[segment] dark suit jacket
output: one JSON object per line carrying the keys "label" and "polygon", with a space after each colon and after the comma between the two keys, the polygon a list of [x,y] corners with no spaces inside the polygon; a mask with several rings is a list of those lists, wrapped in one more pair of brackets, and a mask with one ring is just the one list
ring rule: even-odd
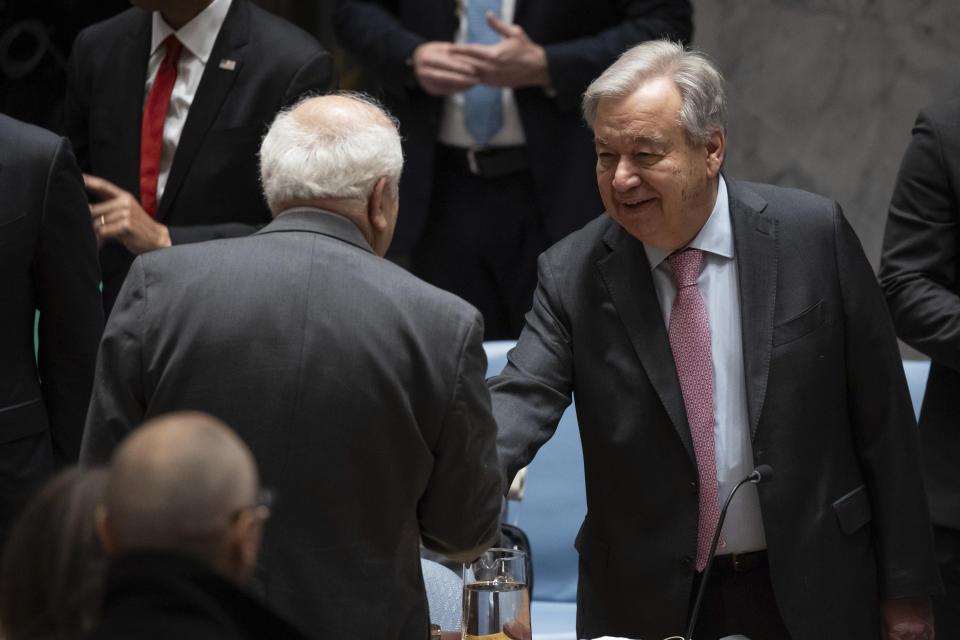
{"label": "dark suit jacket", "polygon": [[154,550],[139,550],[122,554],[111,561],[105,580],[102,611],[98,624],[87,640],[170,640],[175,638],[183,640],[303,640],[307,636],[271,611],[253,594],[190,557],[168,551]]}
{"label": "dark suit jacket", "polygon": [[[326,91],[335,85],[332,59],[312,36],[244,0],[233,0],[209,59],[185,123],[163,195],[157,206],[156,219],[169,227],[173,244],[250,234],[271,219],[260,189],[258,155],[261,138],[277,111],[309,91]],[[133,8],[84,30],[77,36],[71,57],[65,113],[66,129],[84,171],[110,180],[139,199],[139,166],[142,110],[151,32],[151,12]],[[111,243],[101,250],[105,310],[110,311],[133,257],[120,243]],[[219,67],[222,59],[236,62],[233,70]]]}
{"label": "dark suit jacket", "polygon": [[[92,382],[96,352],[102,326],[96,246],[80,173],[67,141],[47,131],[0,115],[0,274],[0,400],[0,469],[5,479],[0,486],[0,527],[7,525],[13,511],[25,498],[29,490],[57,466],[76,462]],[[34,350],[35,312],[40,311],[37,359]]]}
{"label": "dark suit jacket", "polygon": [[889,210],[879,274],[899,337],[931,358],[932,362],[919,422],[926,482],[934,524],[960,530],[960,407],[957,400],[960,389],[960,195],[960,98],[926,108],[919,115],[913,130],[913,137],[903,159]]}
{"label": "dark suit jacket", "polygon": [[[516,89],[515,95],[527,143],[541,211],[548,212],[544,225],[551,244],[578,228],[602,210],[595,182],[592,134],[582,121],[579,108],[582,91],[624,50],[643,41],[666,36],[688,41],[692,35],[691,8],[688,0],[551,0],[547,2],[517,0],[513,22],[523,27],[531,39],[546,49],[554,97],[535,87]],[[382,80],[387,104],[400,121],[406,161],[401,190],[401,210],[391,251],[402,254],[418,241],[426,221],[432,188],[434,155],[443,99],[429,95],[417,86],[407,62],[418,45],[428,41],[450,41],[458,28],[454,0],[340,0],[334,19],[341,42]]]}
{"label": "dark suit jacket", "polygon": [[[877,639],[880,597],[933,592],[938,586],[912,412],[891,323],[871,269],[854,234],[834,202],[803,192],[728,181],[740,292],[747,401],[755,464],[771,464],[777,477],[758,486],[776,601],[793,640]],[[540,283],[525,328],[503,374],[489,381],[500,432],[497,444],[509,478],[529,461],[551,434],[571,395],[575,396],[584,456],[588,513],[575,543],[580,553],[577,637],[606,635],[653,638],[683,633],[690,599],[697,534],[697,468],[676,371],[643,245],[604,215],[544,253],[539,261]]]}
{"label": "dark suit jacket", "polygon": [[472,560],[497,531],[501,491],[495,444],[495,429],[484,379],[485,365],[480,314],[460,299],[429,286],[372,252],[357,228],[345,218],[313,209],[290,210],[254,236],[169,248],[136,259],[105,331],[81,460],[104,461],[118,440],[143,419],[177,409],[199,409],[220,417],[239,432],[255,454],[264,484],[278,493],[262,553],[261,584],[271,604],[319,637],[396,638],[424,640],[428,621],[418,553],[419,539],[437,551]]}

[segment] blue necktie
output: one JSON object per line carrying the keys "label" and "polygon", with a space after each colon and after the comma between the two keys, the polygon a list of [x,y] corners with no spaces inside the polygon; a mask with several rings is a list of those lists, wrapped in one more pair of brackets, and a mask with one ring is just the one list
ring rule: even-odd
{"label": "blue necktie", "polygon": [[[501,97],[502,89],[484,85],[478,85],[465,92],[464,115],[464,123],[467,130],[473,137],[479,146],[486,146],[502,126],[503,118]],[[486,15],[488,11],[499,17],[501,0],[468,0],[467,11],[467,42],[489,45],[499,43],[501,36],[493,31],[486,22]]]}

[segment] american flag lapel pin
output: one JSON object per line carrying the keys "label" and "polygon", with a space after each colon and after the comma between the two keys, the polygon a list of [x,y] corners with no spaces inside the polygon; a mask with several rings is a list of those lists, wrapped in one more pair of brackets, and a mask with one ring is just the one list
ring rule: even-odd
{"label": "american flag lapel pin", "polygon": [[221,59],[219,63],[219,68],[229,71],[234,71],[236,67],[236,61],[232,59]]}

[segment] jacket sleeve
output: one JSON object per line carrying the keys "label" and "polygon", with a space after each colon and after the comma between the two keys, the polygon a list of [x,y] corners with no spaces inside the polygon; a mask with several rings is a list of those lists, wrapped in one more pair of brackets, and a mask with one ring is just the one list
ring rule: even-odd
{"label": "jacket sleeve", "polygon": [[134,260],[108,320],[98,352],[94,385],[80,452],[80,462],[86,466],[106,463],[119,442],[144,419],[147,398],[143,374],[143,336],[146,331],[147,288],[142,256]]}
{"label": "jacket sleeve", "polygon": [[[938,362],[960,372],[960,297],[958,293],[958,243],[960,204],[948,166],[949,161],[944,151],[944,133],[929,114],[921,111],[913,130],[913,136],[903,158],[889,209],[884,238],[879,276],[899,337],[909,344]],[[960,140],[953,128],[952,149],[960,148]]]}
{"label": "jacket sleeve", "polygon": [[518,471],[528,464],[542,445],[554,434],[562,414],[571,401],[572,387],[572,350],[569,332],[547,254],[539,257],[539,283],[534,295],[533,305],[516,347],[508,353],[508,361],[502,373],[489,380],[495,416],[498,426],[498,448],[506,490]]}
{"label": "jacket sleeve", "polygon": [[44,400],[49,416],[55,464],[59,466],[76,463],[92,383],[97,347],[103,326],[101,298],[99,289],[100,273],[96,244],[82,179],[68,141],[62,138],[55,151],[46,182],[40,235],[35,258],[39,317],[38,338],[38,361]]}
{"label": "jacket sleeve", "polygon": [[460,561],[469,563],[493,543],[498,533],[502,491],[496,447],[496,425],[491,414],[489,394],[484,381],[486,358],[482,346],[483,327],[479,315],[475,310],[460,346],[456,378],[437,441],[433,449],[434,467],[428,485],[419,502],[418,514],[424,546]]}
{"label": "jacket sleeve", "polygon": [[918,433],[894,330],[881,293],[869,264],[852,229],[836,206],[834,221],[835,253],[843,307],[848,408],[860,466],[871,501],[881,598],[936,594],[941,589],[934,557],[929,510],[922,478]]}
{"label": "jacket sleeve", "polygon": [[64,133],[70,139],[75,156],[82,171],[89,171],[89,140],[88,131],[89,95],[81,71],[83,67],[82,57],[86,38],[86,31],[81,31],[75,39],[67,67],[67,75],[66,92],[64,106]]}

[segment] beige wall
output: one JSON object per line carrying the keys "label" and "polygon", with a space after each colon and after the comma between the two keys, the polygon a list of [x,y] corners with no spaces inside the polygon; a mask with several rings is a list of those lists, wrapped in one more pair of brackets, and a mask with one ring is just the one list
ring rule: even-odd
{"label": "beige wall", "polygon": [[838,200],[859,236],[875,268],[879,257],[886,211],[898,167],[918,109],[932,101],[960,94],[960,2],[956,0],[695,0],[695,47],[710,53],[723,69],[730,85],[727,172],[736,177],[810,190]]}

